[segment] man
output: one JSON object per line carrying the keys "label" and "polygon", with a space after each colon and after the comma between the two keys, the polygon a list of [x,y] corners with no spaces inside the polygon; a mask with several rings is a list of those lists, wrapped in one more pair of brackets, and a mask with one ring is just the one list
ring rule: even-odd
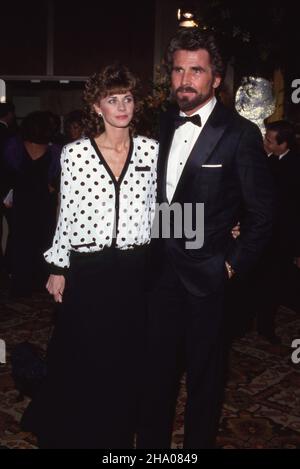
{"label": "man", "polygon": [[10,214],[5,208],[3,204],[3,198],[7,195],[7,191],[9,190],[6,179],[4,175],[3,153],[5,144],[8,139],[13,135],[13,126],[15,118],[14,105],[8,102],[6,103],[0,103],[0,272],[4,267],[4,263],[2,251],[2,237],[3,215],[5,215],[8,223],[10,224]]}
{"label": "man", "polygon": [[5,138],[11,135],[10,129],[13,124],[15,117],[15,113],[14,106],[12,103],[6,102],[8,103],[0,103],[0,142],[2,142],[4,138]]}
{"label": "man", "polygon": [[[204,245],[195,249],[188,249],[185,236],[159,240],[158,272],[155,276],[155,285],[150,297],[148,359],[137,446],[141,448],[166,448],[170,447],[178,384],[182,364],[186,370],[187,400],[185,412],[185,427],[184,448],[208,448],[213,446],[217,429],[223,386],[224,355],[223,338],[223,303],[225,282],[234,275],[245,272],[254,263],[270,234],[271,226],[271,197],[267,167],[260,132],[256,126],[216,101],[215,94],[223,76],[224,66],[214,38],[208,33],[195,29],[180,30],[169,45],[167,59],[171,72],[172,91],[181,112],[167,113],[161,123],[160,150],[158,165],[158,203],[178,203],[184,211],[184,204],[192,204],[195,216],[197,203],[204,203],[204,226],[197,226],[196,232],[204,228]],[[247,211],[238,241],[232,241],[231,229],[238,220],[241,209]],[[194,123],[183,119],[192,116]]]}
{"label": "man", "polygon": [[[300,280],[295,267],[300,268],[300,188],[299,184],[300,166],[300,156],[297,151],[295,131],[293,126],[289,121],[280,120],[266,125],[266,132],[264,140],[264,146],[268,156],[268,165],[273,179],[275,194],[275,208],[274,227],[271,239],[255,272],[254,283],[256,287],[257,317],[257,331],[273,344],[278,344],[282,340],[275,333],[275,315],[279,305],[286,300],[294,302],[293,307],[297,307],[297,298],[299,286],[296,293],[296,285],[292,283]],[[258,285],[264,285],[263,290]],[[294,299],[288,297],[294,296]]]}

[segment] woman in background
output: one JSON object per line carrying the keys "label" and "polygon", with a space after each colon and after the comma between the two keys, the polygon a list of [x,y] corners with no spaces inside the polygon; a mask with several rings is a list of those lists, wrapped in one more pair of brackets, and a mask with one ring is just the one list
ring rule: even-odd
{"label": "woman in background", "polygon": [[65,137],[66,143],[70,143],[75,141],[78,140],[84,136],[83,134],[84,126],[83,121],[84,117],[84,113],[82,110],[78,109],[79,110],[74,110],[67,114],[65,118],[64,127]]}
{"label": "woman in background", "polygon": [[59,160],[61,151],[61,146],[49,144],[52,130],[48,112],[37,111],[31,113],[24,118],[20,128],[21,136],[14,137],[8,141],[4,151],[4,168],[6,179],[11,190],[5,202],[7,208],[11,208],[11,243],[10,247],[11,267],[11,296],[30,296],[32,292],[43,288],[48,274],[42,253],[50,247],[55,230],[57,205],[58,183],[60,168]]}

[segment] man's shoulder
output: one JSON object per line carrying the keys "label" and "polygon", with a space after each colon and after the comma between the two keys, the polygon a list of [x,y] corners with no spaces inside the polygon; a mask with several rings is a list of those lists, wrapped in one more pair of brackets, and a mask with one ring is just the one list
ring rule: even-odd
{"label": "man's shoulder", "polygon": [[234,108],[228,111],[230,111],[231,127],[233,129],[234,133],[236,133],[240,135],[248,135],[258,140],[262,140],[262,134],[257,124],[246,118],[240,115]]}
{"label": "man's shoulder", "polygon": [[258,131],[258,126],[254,123],[240,114],[238,112],[234,107],[229,107],[218,101],[216,104],[216,109],[223,113],[224,117],[232,121],[233,125],[234,125],[242,129],[252,128],[253,129],[257,129]]}
{"label": "man's shoulder", "polygon": [[298,149],[296,148],[292,148],[294,149],[290,149],[290,150],[287,154],[286,156],[290,159],[292,159],[296,161],[299,161],[300,157],[300,153]]}
{"label": "man's shoulder", "polygon": [[300,168],[300,154],[297,149],[291,149],[282,159],[283,162],[288,166],[292,168],[297,168],[298,171]]}

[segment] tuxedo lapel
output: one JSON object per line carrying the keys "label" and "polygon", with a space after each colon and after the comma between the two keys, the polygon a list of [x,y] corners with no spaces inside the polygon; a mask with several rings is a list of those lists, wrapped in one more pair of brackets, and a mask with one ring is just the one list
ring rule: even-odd
{"label": "tuxedo lapel", "polygon": [[221,104],[217,103],[202,130],[189,156],[177,185],[172,201],[172,202],[176,200],[188,182],[190,176],[195,175],[195,169],[200,170],[202,165],[208,160],[231,120],[229,111]]}

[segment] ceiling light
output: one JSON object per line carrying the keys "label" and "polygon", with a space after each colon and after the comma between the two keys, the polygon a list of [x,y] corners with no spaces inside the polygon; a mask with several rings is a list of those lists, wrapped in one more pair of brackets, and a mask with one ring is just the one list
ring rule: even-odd
{"label": "ceiling light", "polygon": [[177,17],[179,22],[179,26],[182,27],[196,27],[199,25],[198,24],[195,18],[195,14],[193,13],[191,9],[183,8],[177,10]]}

